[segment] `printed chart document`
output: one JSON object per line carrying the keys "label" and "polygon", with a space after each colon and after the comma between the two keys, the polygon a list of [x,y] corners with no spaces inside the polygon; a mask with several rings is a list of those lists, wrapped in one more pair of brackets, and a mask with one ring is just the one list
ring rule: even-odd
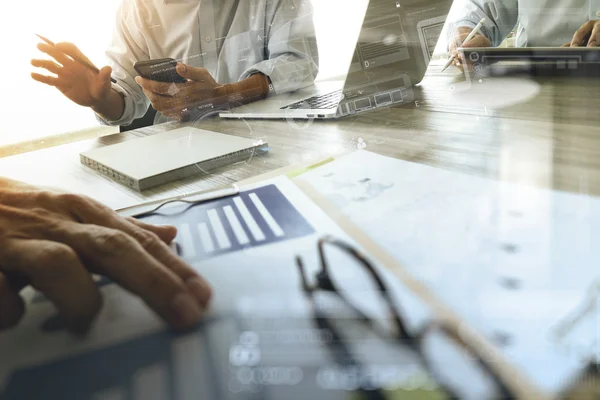
{"label": "printed chart document", "polygon": [[302,174],[297,179],[310,185],[397,260],[467,323],[495,344],[507,361],[511,362],[536,386],[549,395],[555,395],[570,385],[600,352],[598,322],[600,317],[599,286],[600,269],[600,198],[515,185],[390,158],[361,150]]}
{"label": "printed chart document", "polygon": [[[412,351],[383,341],[364,328],[352,324],[352,314],[345,304],[324,292],[316,297],[327,313],[341,325],[348,324],[351,329],[344,329],[355,357],[367,366],[363,375],[338,367],[326,348],[331,338],[315,324],[314,311],[303,292],[295,256],[301,256],[312,283],[319,268],[317,241],[322,235],[331,235],[352,244],[351,239],[291,181],[284,177],[243,188],[240,194],[194,206],[178,203],[163,207],[158,214],[145,218],[145,222],[174,224],[178,229],[175,249],[208,280],[214,289],[213,303],[204,320],[191,332],[173,333],[139,300],[105,278],[97,281],[104,298],[104,307],[89,334],[80,338],[67,333],[51,302],[37,293],[28,305],[28,311],[18,327],[0,334],[0,399],[96,400],[101,399],[164,400],[263,399],[349,399],[357,385],[376,384],[398,394],[397,398],[420,392],[439,398],[439,390],[422,368],[419,359]],[[430,310],[396,280],[380,268],[397,302],[402,305],[408,326],[414,328],[430,317]],[[357,282],[364,282],[362,269],[340,253],[329,258],[331,268],[347,270],[347,278],[358,277]],[[386,317],[388,309],[366,299],[365,304],[374,317]]]}

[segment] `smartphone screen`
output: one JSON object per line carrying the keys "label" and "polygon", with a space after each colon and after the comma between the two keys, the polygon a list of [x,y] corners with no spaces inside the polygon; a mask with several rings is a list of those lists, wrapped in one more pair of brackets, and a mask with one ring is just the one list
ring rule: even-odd
{"label": "smartphone screen", "polygon": [[183,83],[187,81],[187,80],[179,75],[176,71],[176,67],[177,61],[171,58],[166,58],[162,59],[158,59],[141,61],[135,63],[134,68],[143,78],[161,82],[168,82]]}

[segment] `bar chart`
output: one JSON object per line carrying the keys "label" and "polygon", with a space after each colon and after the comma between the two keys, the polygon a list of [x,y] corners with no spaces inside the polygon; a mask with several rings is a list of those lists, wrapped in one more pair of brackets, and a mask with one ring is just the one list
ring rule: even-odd
{"label": "bar chart", "polygon": [[144,218],[145,222],[157,224],[170,224],[179,228],[176,240],[178,253],[186,259],[201,260],[228,253],[300,237],[313,233],[314,229],[296,209],[274,184],[243,192],[238,195],[192,206],[188,205],[177,205],[161,209],[161,213]]}

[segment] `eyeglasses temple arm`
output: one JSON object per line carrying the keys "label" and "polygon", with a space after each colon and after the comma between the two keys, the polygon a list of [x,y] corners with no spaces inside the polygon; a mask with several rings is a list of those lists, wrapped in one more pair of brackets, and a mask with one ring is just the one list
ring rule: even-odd
{"label": "eyeglasses temple arm", "polygon": [[302,287],[305,293],[310,293],[312,292],[312,288],[308,283],[308,282],[305,271],[303,262],[300,256],[295,256],[297,266],[299,270],[299,275],[300,273]]}

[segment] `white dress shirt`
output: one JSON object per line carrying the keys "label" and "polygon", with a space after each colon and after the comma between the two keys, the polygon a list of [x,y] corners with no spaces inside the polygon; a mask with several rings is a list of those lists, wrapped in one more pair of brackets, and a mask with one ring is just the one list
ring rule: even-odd
{"label": "white dress shirt", "polygon": [[[113,70],[112,76],[118,81],[112,87],[125,96],[125,111],[119,120],[109,121],[97,116],[101,122],[111,125],[127,125],[144,115],[150,102],[134,79],[138,75],[134,68],[135,61],[164,58],[173,58],[189,65],[206,68],[219,84],[235,83],[257,72],[267,75],[272,83],[271,93],[281,93],[294,90],[312,84],[318,72],[318,55],[310,0],[124,0],[119,10],[111,45],[106,53]],[[158,112],[154,123],[166,122],[170,119]]]}
{"label": "white dress shirt", "polygon": [[487,19],[482,28],[482,33],[492,42],[492,46],[498,46],[515,27],[518,23],[515,42],[516,47],[535,47],[558,46],[570,42],[576,30],[589,20],[600,19],[600,0],[463,0],[465,5],[455,3],[455,7],[460,7],[453,22],[456,27],[463,26],[474,28],[483,17]]}

